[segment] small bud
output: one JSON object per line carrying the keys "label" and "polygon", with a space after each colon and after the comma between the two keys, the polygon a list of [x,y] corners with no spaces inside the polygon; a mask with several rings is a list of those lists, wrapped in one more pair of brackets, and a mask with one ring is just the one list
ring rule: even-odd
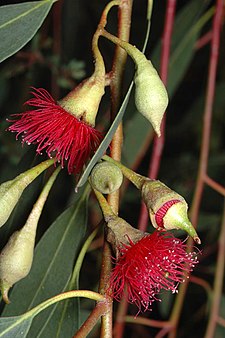
{"label": "small bud", "polygon": [[160,127],[163,116],[168,104],[168,97],[166,89],[151,61],[147,59],[143,53],[134,46],[120,39],[104,30],[102,35],[125,50],[133,60],[136,66],[136,70],[134,79],[135,87],[135,103],[138,110],[141,114],[149,120],[158,136],[160,136]]}
{"label": "small bud", "polygon": [[9,303],[8,292],[11,287],[17,282],[27,276],[31,268],[33,259],[33,255],[36,233],[37,226],[41,213],[50,190],[61,168],[57,168],[49,179],[42,191],[31,212],[25,224],[22,229],[13,233],[5,247],[3,249],[0,255],[0,287],[3,298],[6,303]]}
{"label": "small bud", "polygon": [[17,282],[23,278],[26,277],[30,270],[32,264],[33,258],[33,254],[35,238],[36,231],[33,230],[29,232],[26,227],[26,230],[21,229],[13,234],[6,245],[3,249],[0,255],[0,286],[3,298],[6,303],[9,303],[8,294],[9,289]]}
{"label": "small bud", "polygon": [[117,166],[112,163],[106,162],[101,162],[96,165],[93,169],[91,173],[91,183],[94,188],[104,194],[109,194],[119,189],[122,183],[123,179],[123,175],[121,171]]}
{"label": "small bud", "polygon": [[161,182],[157,180],[151,180],[146,178],[145,182],[141,189],[143,199],[149,211],[150,218],[152,223],[155,228],[160,229],[164,229],[168,230],[173,229],[181,229],[185,231],[199,244],[201,243],[200,239],[197,234],[194,228],[188,218],[187,212],[188,206],[184,198],[180,195],[165,185]]}
{"label": "small bud", "polygon": [[0,211],[1,209],[0,218],[0,227],[5,224],[11,214],[13,210],[24,190],[28,185],[46,169],[54,163],[54,159],[52,159],[41,163],[34,167],[19,175],[15,179],[2,183],[0,186]]}
{"label": "small bud", "polygon": [[85,80],[64,98],[58,102],[60,106],[68,112],[73,115],[77,118],[82,120],[92,126],[94,126],[96,117],[101,99],[105,91],[105,74],[102,74],[102,76],[97,76],[96,77],[94,73],[91,77]]}
{"label": "small bud", "polygon": [[160,136],[160,127],[163,116],[168,104],[168,97],[166,89],[157,72],[150,61],[143,57],[142,60],[136,63],[136,67],[137,67],[135,75],[134,82],[136,86],[135,95],[135,103],[138,110],[143,116],[149,120],[158,136]]}

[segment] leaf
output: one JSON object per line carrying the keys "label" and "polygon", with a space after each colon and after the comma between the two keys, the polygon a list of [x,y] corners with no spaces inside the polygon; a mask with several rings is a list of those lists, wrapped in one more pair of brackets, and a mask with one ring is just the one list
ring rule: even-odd
{"label": "leaf", "polygon": [[[38,244],[35,251],[33,266],[29,275],[15,286],[10,296],[11,303],[4,308],[3,315],[7,316],[20,314],[27,311],[44,300],[49,298],[65,290],[65,288],[68,282],[72,271],[74,260],[76,256],[82,239],[85,233],[86,227],[86,204],[89,188],[86,187],[85,191],[77,201],[63,213],[56,220],[46,232]],[[39,314],[32,324],[28,337],[39,337],[41,333],[46,337],[54,337],[57,328],[59,311],[55,311],[63,305],[59,304],[52,307]],[[48,324],[51,320],[51,325]]]}
{"label": "leaf", "polygon": [[42,1],[36,1],[12,5],[0,6],[0,33],[1,39],[0,58],[0,62],[1,62],[15,53],[23,47],[35,34],[43,22],[49,11],[51,7],[56,0],[46,0]]}
{"label": "leaf", "polygon": [[3,338],[19,338],[26,337],[31,325],[33,318],[33,316],[28,317],[24,315],[20,315],[22,316],[8,317],[0,318],[0,337]]}

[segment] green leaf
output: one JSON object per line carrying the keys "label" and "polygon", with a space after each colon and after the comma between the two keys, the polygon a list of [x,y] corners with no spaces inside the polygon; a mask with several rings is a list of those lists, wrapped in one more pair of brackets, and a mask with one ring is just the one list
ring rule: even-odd
{"label": "green leaf", "polygon": [[22,316],[8,317],[0,318],[0,337],[5,338],[21,338],[26,337],[31,325],[33,318],[33,316],[28,317],[28,319],[26,315],[20,315]]}
{"label": "green leaf", "polygon": [[0,53],[0,62],[1,62],[15,53],[23,47],[35,34],[43,22],[49,11],[52,5],[56,0],[46,0],[42,1],[36,1],[12,5],[0,6],[0,34],[1,38]]}
{"label": "green leaf", "polygon": [[[65,290],[71,275],[74,261],[86,230],[86,202],[89,189],[86,188],[83,194],[77,201],[56,219],[56,220],[46,232],[38,244],[35,251],[33,266],[29,275],[15,286],[10,296],[11,304],[4,307],[3,316],[17,315],[27,311],[44,300],[49,298]],[[32,324],[28,337],[54,337],[57,329],[59,315],[62,304],[59,304],[52,307],[39,314]]]}

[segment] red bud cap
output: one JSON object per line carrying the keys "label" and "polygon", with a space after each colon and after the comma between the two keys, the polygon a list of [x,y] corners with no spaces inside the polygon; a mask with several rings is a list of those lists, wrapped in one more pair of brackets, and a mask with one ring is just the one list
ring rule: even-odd
{"label": "red bud cap", "polygon": [[188,218],[187,212],[188,206],[184,198],[180,195],[165,185],[161,182],[157,180],[151,180],[147,179],[143,185],[141,190],[143,199],[149,211],[150,218],[152,223],[155,228],[168,230],[175,229],[181,229],[185,231],[199,244],[202,243],[196,232],[194,228]]}

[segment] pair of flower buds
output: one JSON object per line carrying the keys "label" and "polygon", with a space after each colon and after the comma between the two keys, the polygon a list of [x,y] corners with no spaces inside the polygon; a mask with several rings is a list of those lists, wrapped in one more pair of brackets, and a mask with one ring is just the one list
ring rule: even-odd
{"label": "pair of flower buds", "polygon": [[141,192],[142,197],[147,207],[152,224],[157,229],[165,230],[180,229],[186,231],[194,240],[196,243],[200,244],[201,242],[194,228],[189,220],[187,215],[188,205],[183,197],[158,180],[152,180],[136,173],[126,167],[120,163],[105,155],[103,158],[105,161],[101,162],[94,167],[91,174],[91,184],[96,190],[104,194],[112,193],[120,187],[123,179],[123,175],[129,179]]}

